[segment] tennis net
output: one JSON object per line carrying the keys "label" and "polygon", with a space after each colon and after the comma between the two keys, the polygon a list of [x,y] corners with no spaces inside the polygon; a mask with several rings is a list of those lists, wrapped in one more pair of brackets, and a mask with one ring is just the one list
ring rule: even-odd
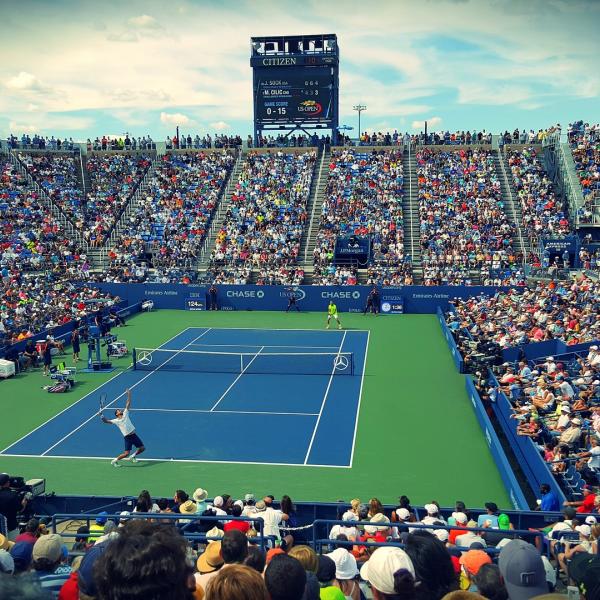
{"label": "tennis net", "polygon": [[160,371],[253,374],[354,375],[354,356],[352,352],[311,353],[304,352],[288,353],[270,353],[262,351],[247,353],[198,351],[134,348],[133,353],[133,366],[135,370],[149,371],[162,370]]}

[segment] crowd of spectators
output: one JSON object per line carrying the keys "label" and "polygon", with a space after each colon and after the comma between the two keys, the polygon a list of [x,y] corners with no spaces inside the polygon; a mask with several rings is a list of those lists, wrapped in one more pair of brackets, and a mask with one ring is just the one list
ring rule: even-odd
{"label": "crowd of spectators", "polygon": [[460,323],[460,328],[466,329],[475,341],[491,340],[502,348],[521,346],[529,343],[555,339],[562,341],[569,346],[600,339],[600,321],[598,317],[598,303],[600,299],[600,282],[595,281],[584,275],[580,275],[568,281],[539,282],[535,285],[496,293],[493,297],[485,295],[455,301],[456,320]]}
{"label": "crowd of spectators", "polygon": [[579,216],[580,220],[585,223],[593,222],[600,223],[600,124],[592,125],[581,121],[570,124],[568,131],[568,138],[580,183],[581,183],[584,200],[584,206],[580,208]]}
{"label": "crowd of spectators", "polygon": [[420,243],[422,252],[424,285],[470,284],[474,273],[483,278],[499,270],[517,270],[519,260],[513,246],[514,227],[504,210],[500,185],[491,152],[483,148],[472,148],[453,151],[437,151],[425,148],[417,153],[417,169],[420,229]]}
{"label": "crowd of spectators", "polygon": [[85,212],[86,216],[86,227],[83,235],[91,246],[101,246],[118,219],[127,202],[132,195],[151,165],[152,161],[151,157],[145,154],[128,155],[122,154],[113,154],[99,155],[95,154],[87,157],[86,167],[92,188],[87,192]]}
{"label": "crowd of spectators", "polygon": [[166,150],[189,149],[187,150],[196,149],[225,148],[230,148],[234,149],[242,146],[242,138],[238,135],[215,134],[214,138],[208,133],[201,138],[197,133],[193,138],[191,134],[186,135],[169,137],[165,139]]}
{"label": "crowd of spectators", "polygon": [[536,132],[531,128],[528,133],[524,128],[521,132],[517,127],[513,132],[506,131],[500,134],[499,141],[499,145],[515,144],[519,144],[523,145],[528,144],[542,144],[546,138],[555,134],[560,135],[561,128],[560,123],[547,129],[540,129]]}
{"label": "crowd of spectators", "polygon": [[27,180],[7,161],[0,162],[0,347],[23,340],[44,330],[68,322],[86,313],[82,300],[108,296],[84,286],[74,286],[71,282],[87,279],[90,267],[86,256],[76,244],[64,231],[35,191],[28,187]]}
{"label": "crowd of spectators", "polygon": [[48,194],[54,203],[59,207],[78,229],[83,229],[85,222],[83,191],[78,181],[77,170],[80,164],[79,159],[72,154],[54,153],[47,152],[34,154],[20,152],[17,157],[34,179]]}
{"label": "crowd of spectators", "polygon": [[7,137],[7,146],[11,149],[17,149],[52,150],[54,151],[67,150],[71,151],[75,149],[75,143],[72,138],[66,139],[55,138],[54,136],[43,136],[39,134],[30,135],[23,133],[20,139],[12,134]]}
{"label": "crowd of spectators", "polygon": [[534,147],[528,147],[522,149],[508,148],[505,153],[512,175],[514,185],[523,216],[522,224],[535,247],[541,236],[554,237],[563,237],[572,233],[566,210],[560,198],[556,196],[553,185]]}
{"label": "crowd of spectators", "polygon": [[[94,598],[101,600],[164,598],[175,600],[352,600],[399,598],[406,600],[460,600],[468,599],[525,600],[556,591],[558,582],[555,564],[568,568],[561,581],[576,584],[588,600],[600,598],[600,559],[596,556],[600,527],[593,516],[579,516],[574,508],[565,507],[562,519],[544,530],[555,565],[532,543],[535,532],[519,532],[494,502],[486,503],[484,512],[471,510],[458,500],[453,510],[443,511],[435,500],[416,510],[405,495],[393,510],[385,509],[376,497],[364,503],[354,498],[349,505],[340,505],[342,524],[331,527],[328,544],[317,550],[290,534],[299,523],[292,500],[286,495],[277,503],[272,495],[256,500],[252,493],[237,501],[226,493],[209,501],[207,491],[199,487],[191,497],[183,490],[177,490],[172,499],[153,499],[146,489],[141,492],[132,511],[124,511],[114,519],[103,511],[90,524],[78,527],[74,541],[50,531],[35,518],[28,521],[23,532],[13,538],[0,537],[0,595],[12,598],[75,600]],[[581,534],[579,542],[566,548],[550,540],[554,532]],[[260,548],[258,530],[271,539],[266,549]],[[26,590],[28,594],[16,595],[17,590]],[[402,547],[384,544],[401,542]],[[193,542],[186,534],[196,534]]]}
{"label": "crowd of spectators", "polygon": [[164,283],[188,282],[193,277],[194,265],[229,173],[236,157],[228,152],[202,152],[168,153],[163,156],[149,178],[147,191],[130,213],[129,217],[115,243],[108,251],[109,269],[103,278],[110,281],[145,282],[151,276]]}
{"label": "crowd of spectators", "polygon": [[264,284],[274,279],[291,285],[297,277],[295,267],[303,231],[307,221],[307,203],[313,176],[316,155],[313,151],[297,154],[287,154],[280,152],[250,152],[246,157],[223,225],[218,233],[215,247],[211,254],[211,277],[217,283],[247,283],[253,268],[259,270]]}
{"label": "crowd of spectators", "polygon": [[355,285],[357,281],[357,265],[336,265],[334,259],[336,239],[340,236],[370,236],[372,251],[370,276],[371,282],[390,281],[403,276],[411,270],[404,260],[402,203],[404,178],[401,151],[375,150],[371,152],[362,152],[358,149],[345,148],[332,153],[320,224],[313,253],[314,274],[312,283],[324,285]]}
{"label": "crowd of spectators", "polygon": [[417,135],[412,136],[412,143],[420,145],[461,145],[482,144],[489,145],[492,141],[492,136],[491,132],[472,130],[451,132],[448,130],[436,132],[428,132],[427,136],[423,131]]}
{"label": "crowd of spectators", "polygon": [[140,137],[130,136],[127,134],[123,137],[116,137],[112,138],[109,136],[96,137],[93,142],[89,137],[86,142],[88,154],[94,151],[132,151],[155,150],[157,146],[150,135]]}

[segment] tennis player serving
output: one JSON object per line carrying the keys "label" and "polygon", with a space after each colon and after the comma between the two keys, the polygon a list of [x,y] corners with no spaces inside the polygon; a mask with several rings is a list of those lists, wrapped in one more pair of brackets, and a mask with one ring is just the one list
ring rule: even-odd
{"label": "tennis player serving", "polygon": [[[129,411],[131,404],[131,391],[127,388],[127,400],[124,410],[115,409],[115,419],[106,419],[103,414],[101,417],[103,423],[116,425],[119,429],[124,437],[125,449],[120,455],[111,461],[111,464],[116,467],[120,467],[119,461],[123,459],[131,460],[131,462],[136,462],[136,456],[144,452],[145,448],[144,444],[137,434],[134,426],[129,417]],[[136,449],[130,457],[131,450],[134,445]]]}
{"label": "tennis player serving", "polygon": [[331,299],[328,306],[327,325],[326,329],[330,329],[330,322],[332,318],[336,321],[338,325],[338,329],[342,330],[342,326],[338,316],[338,312],[337,307]]}

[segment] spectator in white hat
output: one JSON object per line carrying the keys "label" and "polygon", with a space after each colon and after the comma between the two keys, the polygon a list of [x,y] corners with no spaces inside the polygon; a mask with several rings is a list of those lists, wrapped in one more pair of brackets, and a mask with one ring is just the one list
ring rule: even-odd
{"label": "spectator in white hat", "polygon": [[[557,558],[561,569],[564,573],[567,573],[567,561],[573,558],[576,553],[580,552],[592,554],[596,554],[597,550],[597,540],[591,541],[592,529],[589,524],[583,524],[575,527],[575,531],[579,533],[579,541],[565,540],[565,550],[563,553],[559,553]],[[596,524],[595,526],[599,531],[600,529]]]}
{"label": "spectator in white hat", "polygon": [[358,516],[353,511],[349,510],[342,515],[342,520],[345,524],[338,524],[333,526],[329,535],[329,539],[335,540],[341,534],[346,535],[349,541],[357,540],[360,534],[357,528],[352,523],[358,521]]}
{"label": "spectator in white hat", "polygon": [[334,585],[340,588],[348,600],[359,600],[361,596],[360,588],[356,578],[359,573],[356,558],[345,548],[341,547],[326,555],[334,561],[336,568],[335,580]]}
{"label": "spectator in white hat", "polygon": [[207,509],[208,505],[206,501],[208,496],[208,492],[204,489],[199,487],[194,492],[192,497],[197,506],[197,513],[201,514]]}
{"label": "spectator in white hat", "polygon": [[582,431],[581,427],[582,421],[577,417],[575,417],[570,420],[570,425],[562,433],[559,438],[560,443],[565,444],[571,447],[575,446],[579,441],[581,437]]}
{"label": "spectator in white hat", "polygon": [[362,579],[369,582],[375,600],[384,600],[389,596],[395,597],[400,596],[407,599],[415,596],[415,571],[412,561],[403,549],[395,547],[381,547],[376,550],[368,561],[363,565],[360,572]]}

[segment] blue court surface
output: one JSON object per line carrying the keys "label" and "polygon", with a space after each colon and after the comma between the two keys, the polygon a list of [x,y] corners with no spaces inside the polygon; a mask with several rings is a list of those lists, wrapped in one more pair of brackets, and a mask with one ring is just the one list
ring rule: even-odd
{"label": "blue court surface", "polygon": [[[124,370],[80,400],[5,449],[0,454],[14,456],[109,459],[120,453],[123,447],[122,437],[116,426],[102,423],[98,414],[100,396],[106,394],[106,416],[112,419],[114,408],[124,406],[126,388],[132,389],[131,418],[147,449],[140,460],[238,463],[318,466],[350,468],[352,461],[370,332],[359,330],[336,331],[264,329],[188,328],[162,345],[156,353],[137,351],[137,369]],[[352,375],[347,367],[348,360],[353,366]]]}

